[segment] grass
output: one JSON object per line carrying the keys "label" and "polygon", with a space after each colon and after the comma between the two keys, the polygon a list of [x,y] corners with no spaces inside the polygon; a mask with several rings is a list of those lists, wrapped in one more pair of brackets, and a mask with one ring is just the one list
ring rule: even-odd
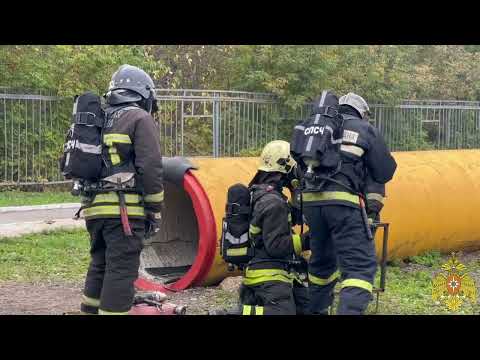
{"label": "grass", "polygon": [[440,252],[438,251],[431,251],[420,255],[414,256],[407,258],[407,262],[411,262],[417,264],[429,267],[441,265],[442,261],[442,256]]}
{"label": "grass", "polygon": [[[447,261],[448,256],[442,255],[437,251],[432,251],[424,254],[408,258],[407,261],[414,265],[409,265],[403,268],[396,266],[389,266],[387,272],[386,292],[380,295],[379,310],[379,314],[395,314],[404,315],[409,314],[413,315],[426,314],[437,315],[460,314],[480,314],[480,298],[477,297],[477,304],[472,304],[467,301],[463,303],[458,312],[454,313],[448,309],[443,303],[434,302],[431,297],[431,293],[432,289],[431,284],[433,276],[440,271],[441,265]],[[467,267],[469,273],[474,278],[478,289],[479,283],[478,275],[480,268],[480,264],[477,258],[464,263]],[[369,306],[368,313],[373,313],[375,309],[375,301]]]}
{"label": "grass", "polygon": [[[480,314],[480,291],[478,295],[476,304],[472,304],[467,301],[463,303],[458,312],[452,312],[442,303],[437,303],[432,300],[431,293],[432,289],[431,282],[435,274],[440,271],[441,265],[447,261],[448,256],[440,254],[438,251],[431,251],[420,255],[410,257],[402,261],[392,261],[392,265],[387,266],[386,283],[386,289],[384,293],[380,293],[379,300],[378,313],[376,313],[376,294],[374,294],[374,299],[367,309],[366,313],[370,315],[378,314],[383,315],[475,315]],[[478,289],[480,283],[480,260],[475,259],[463,263],[474,278]],[[379,284],[380,267],[377,272],[375,284]],[[336,309],[338,302],[338,295],[336,295],[333,308]],[[336,288],[336,293],[340,292],[340,283]]]}
{"label": "grass", "polygon": [[88,233],[84,230],[69,230],[67,231],[56,231],[38,234],[34,234],[16,238],[0,239],[0,281],[5,280],[9,280],[22,282],[42,280],[80,280],[85,276],[89,259],[89,240]]}
{"label": "grass", "polygon": [[10,191],[0,192],[0,207],[9,206],[37,205],[48,204],[61,203],[80,202],[79,197],[74,197],[68,192],[32,192]]}
{"label": "grass", "polygon": [[[89,241],[88,233],[84,230],[63,230],[8,239],[0,239],[0,281],[8,280],[22,282],[26,281],[49,280],[74,281],[83,280],[87,269],[89,258]],[[387,270],[386,292],[380,295],[379,309],[378,314],[410,315],[423,314],[453,314],[443,304],[435,303],[431,297],[431,279],[440,269],[440,265],[447,261],[447,256],[441,255],[437,252],[430,252],[425,254],[409,258],[408,265],[399,266],[400,262],[394,262]],[[480,263],[479,259],[474,258],[464,263],[479,287],[480,280]],[[476,304],[464,303],[457,314],[480,314],[480,305],[478,300]],[[223,291],[217,291],[218,299],[214,300],[218,306],[233,302],[237,296]],[[375,299],[369,306],[367,314],[375,314]],[[380,279],[378,270],[376,284]]]}

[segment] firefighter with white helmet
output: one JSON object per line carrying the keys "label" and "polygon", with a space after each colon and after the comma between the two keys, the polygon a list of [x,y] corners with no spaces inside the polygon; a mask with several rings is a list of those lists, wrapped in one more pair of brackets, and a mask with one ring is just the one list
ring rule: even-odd
{"label": "firefighter with white helmet", "polygon": [[[385,193],[385,183],[391,180],[396,169],[396,164],[380,132],[368,122],[369,107],[366,101],[360,96],[351,92],[337,99],[332,92],[324,91],[314,110],[312,118],[295,127],[292,142],[292,154],[297,161],[303,178],[302,195],[303,214],[309,227],[311,256],[309,260],[308,272],[310,304],[310,314],[327,314],[333,302],[333,292],[336,283],[340,281],[341,285],[337,314],[348,315],[363,314],[372,298],[373,283],[377,267],[374,242],[368,219],[377,220]],[[312,122],[312,128],[318,127],[324,130],[312,135],[308,130]]]}

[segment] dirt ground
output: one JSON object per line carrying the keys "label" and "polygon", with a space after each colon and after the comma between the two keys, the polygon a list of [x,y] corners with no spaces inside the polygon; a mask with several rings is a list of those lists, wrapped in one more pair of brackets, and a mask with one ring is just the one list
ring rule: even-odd
{"label": "dirt ground", "polygon": [[68,311],[77,311],[81,300],[81,292],[82,288],[81,284],[56,283],[50,282],[34,283],[0,282],[0,315],[58,315]]}
{"label": "dirt ground", "polygon": [[[0,282],[0,315],[60,315],[66,312],[78,312],[81,299],[83,284],[79,283],[75,284],[69,283],[52,282],[30,283],[6,282]],[[207,315],[209,310],[231,307],[235,305],[237,298],[237,293],[234,291],[226,291],[219,287],[208,287],[206,288],[197,288],[189,289],[180,293],[168,294],[167,301],[179,305],[183,305],[187,307],[187,315]]]}
{"label": "dirt ground", "polygon": [[[75,312],[79,310],[83,283],[48,282],[28,283],[23,283],[11,282],[0,282],[0,315],[60,315],[65,312]],[[241,278],[228,278],[217,287],[193,288],[177,293],[168,294],[167,301],[179,305],[187,306],[187,315],[207,315],[209,310],[227,309],[236,306],[238,299],[237,289]],[[480,251],[459,254],[459,260],[465,264],[480,264]],[[402,271],[412,272],[429,269],[421,265],[411,263],[402,265]],[[479,287],[480,283],[480,268],[478,267],[469,272]]]}

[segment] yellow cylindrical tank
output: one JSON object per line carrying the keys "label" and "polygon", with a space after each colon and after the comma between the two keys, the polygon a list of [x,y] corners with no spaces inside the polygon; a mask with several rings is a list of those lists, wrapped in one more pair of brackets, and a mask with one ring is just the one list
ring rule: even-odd
{"label": "yellow cylindrical tank", "polygon": [[[436,249],[442,251],[480,249],[480,219],[476,208],[480,201],[480,150],[453,150],[446,151],[397,152],[393,154],[398,166],[392,181],[387,184],[385,206],[381,215],[382,221],[390,223],[388,258],[401,258]],[[248,184],[256,172],[259,158],[190,158],[199,169],[187,171],[182,181],[166,184],[166,211],[163,231],[152,243],[144,249],[142,274],[136,284],[139,288],[180,290],[190,286],[213,284],[234,273],[229,272],[219,253],[221,224],[224,213],[228,187],[236,183]],[[382,232],[380,228],[375,239],[378,254],[380,256]],[[164,272],[170,272],[169,276],[180,279],[172,285],[162,277]]]}
{"label": "yellow cylindrical tank", "polygon": [[[480,203],[480,150],[454,150],[450,151],[393,152],[398,167],[393,179],[386,187],[387,196],[382,214],[382,221],[390,222],[390,231],[388,251],[389,258],[396,257],[400,258],[414,255],[430,250],[450,251],[480,248],[480,218],[476,208]],[[199,166],[199,170],[194,172],[208,195],[216,220],[217,234],[221,234],[221,220],[224,215],[227,188],[237,182],[247,184],[255,173],[258,162],[258,158],[231,158],[207,159],[191,158],[192,162]],[[219,254],[219,248],[217,242],[216,258],[204,284],[216,283],[228,274],[226,266]],[[382,230],[378,230],[376,238],[377,252],[380,253]]]}

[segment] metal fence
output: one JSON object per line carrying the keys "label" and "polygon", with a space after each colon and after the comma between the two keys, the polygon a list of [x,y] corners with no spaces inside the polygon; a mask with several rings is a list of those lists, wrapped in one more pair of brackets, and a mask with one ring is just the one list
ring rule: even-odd
{"label": "metal fence", "polygon": [[[186,90],[161,90],[157,91],[159,111],[156,116],[159,123],[162,151],[165,156],[228,156],[255,155],[269,141],[276,139],[289,140],[294,122],[309,116],[310,108],[308,104],[294,111],[283,106],[272,94],[230,91]],[[70,122],[72,107],[72,100],[37,91],[28,93],[0,87],[0,184],[50,182],[64,180],[58,170],[58,162],[65,134]],[[460,101],[405,101],[395,106],[371,105],[372,115],[370,121],[380,129],[392,151],[439,149],[480,148],[480,103]]]}
{"label": "metal fence", "polygon": [[454,101],[408,100],[397,106],[376,105],[372,106],[372,112],[371,121],[381,132],[392,151],[404,151],[434,149],[463,149],[480,148],[480,102]]}
{"label": "metal fence", "polygon": [[163,153],[168,156],[178,155],[187,156],[234,156],[242,154],[247,154],[249,149],[255,149],[278,136],[278,128],[281,118],[281,107],[272,94],[228,91],[176,90],[163,90],[157,90],[157,95],[159,110],[157,117],[160,127],[161,140]]}
{"label": "metal fence", "polygon": [[72,102],[54,95],[40,92],[25,94],[20,90],[1,88],[0,93],[0,183],[6,184],[15,183],[33,183],[59,181],[64,180],[58,169],[58,160],[66,130],[69,125],[72,108]]}

